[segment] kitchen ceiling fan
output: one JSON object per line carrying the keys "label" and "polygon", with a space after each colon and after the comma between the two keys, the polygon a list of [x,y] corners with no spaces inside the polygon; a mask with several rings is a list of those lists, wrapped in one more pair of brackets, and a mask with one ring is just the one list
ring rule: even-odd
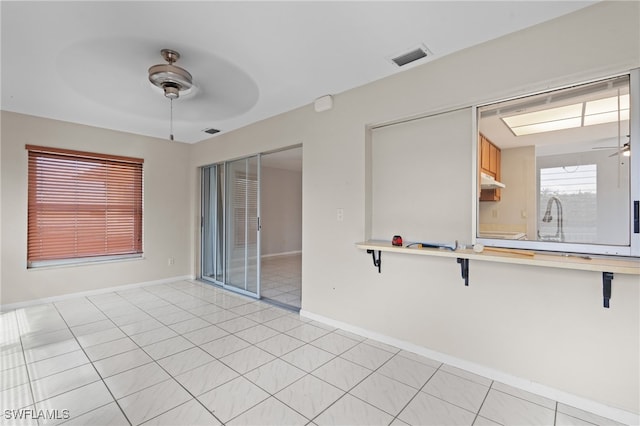
{"label": "kitchen ceiling fan", "polygon": [[[613,157],[618,155],[622,155],[628,157],[631,155],[630,146],[630,142],[626,142],[621,146],[608,146],[594,147],[591,149],[598,150],[610,149],[614,149],[617,151],[616,152],[610,155],[609,156],[609,157]],[[631,135],[625,135],[628,139]]]}

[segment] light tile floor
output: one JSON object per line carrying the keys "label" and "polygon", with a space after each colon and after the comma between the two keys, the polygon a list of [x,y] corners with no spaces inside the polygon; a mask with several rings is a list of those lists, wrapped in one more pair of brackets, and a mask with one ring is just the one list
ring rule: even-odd
{"label": "light tile floor", "polygon": [[283,304],[288,305],[294,308],[300,309],[301,305],[301,254],[290,254],[286,255],[267,257],[262,259],[261,268],[261,296]]}
{"label": "light tile floor", "polygon": [[3,425],[44,425],[64,423],[71,425],[341,425],[562,425],[617,424],[609,420],[508,386],[397,348],[308,320],[289,311],[198,282],[184,281],[68,300],[1,313],[0,392]]}

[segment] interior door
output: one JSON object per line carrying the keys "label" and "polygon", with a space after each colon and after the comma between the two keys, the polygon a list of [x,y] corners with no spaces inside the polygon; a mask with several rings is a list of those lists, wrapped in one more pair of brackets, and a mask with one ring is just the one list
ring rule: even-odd
{"label": "interior door", "polygon": [[236,291],[258,298],[260,297],[260,186],[260,155],[246,158],[225,163],[225,191],[226,195],[225,208],[225,246],[226,270],[224,286]]}

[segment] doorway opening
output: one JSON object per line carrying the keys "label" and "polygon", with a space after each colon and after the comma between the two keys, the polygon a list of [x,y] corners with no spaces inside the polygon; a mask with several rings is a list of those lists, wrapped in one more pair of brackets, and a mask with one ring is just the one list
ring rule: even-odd
{"label": "doorway opening", "polygon": [[262,297],[274,303],[299,310],[301,306],[302,240],[302,146],[262,154],[261,209],[261,252],[262,262],[261,271]]}

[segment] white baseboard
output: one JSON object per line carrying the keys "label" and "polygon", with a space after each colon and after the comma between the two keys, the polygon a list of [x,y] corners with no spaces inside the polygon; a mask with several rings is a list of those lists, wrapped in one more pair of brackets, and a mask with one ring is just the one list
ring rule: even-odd
{"label": "white baseboard", "polygon": [[488,378],[559,402],[585,411],[629,425],[640,425],[640,414],[634,413],[613,407],[538,383],[518,377],[475,363],[439,352],[408,342],[329,318],[304,310],[300,310],[300,316],[316,321],[394,346],[401,349],[421,355],[426,357]]}
{"label": "white baseboard", "polygon": [[296,251],[293,251],[277,253],[271,254],[261,255],[261,258],[268,258],[282,256],[292,255],[296,254],[300,254],[303,252],[300,250]]}
{"label": "white baseboard", "polygon": [[13,310],[41,304],[56,302],[78,297],[84,297],[125,290],[154,285],[165,284],[183,280],[192,280],[196,277],[192,275],[184,275],[157,280],[123,285],[103,288],[80,292],[70,293],[62,295],[43,298],[9,304],[0,305],[0,312],[7,312]]}

